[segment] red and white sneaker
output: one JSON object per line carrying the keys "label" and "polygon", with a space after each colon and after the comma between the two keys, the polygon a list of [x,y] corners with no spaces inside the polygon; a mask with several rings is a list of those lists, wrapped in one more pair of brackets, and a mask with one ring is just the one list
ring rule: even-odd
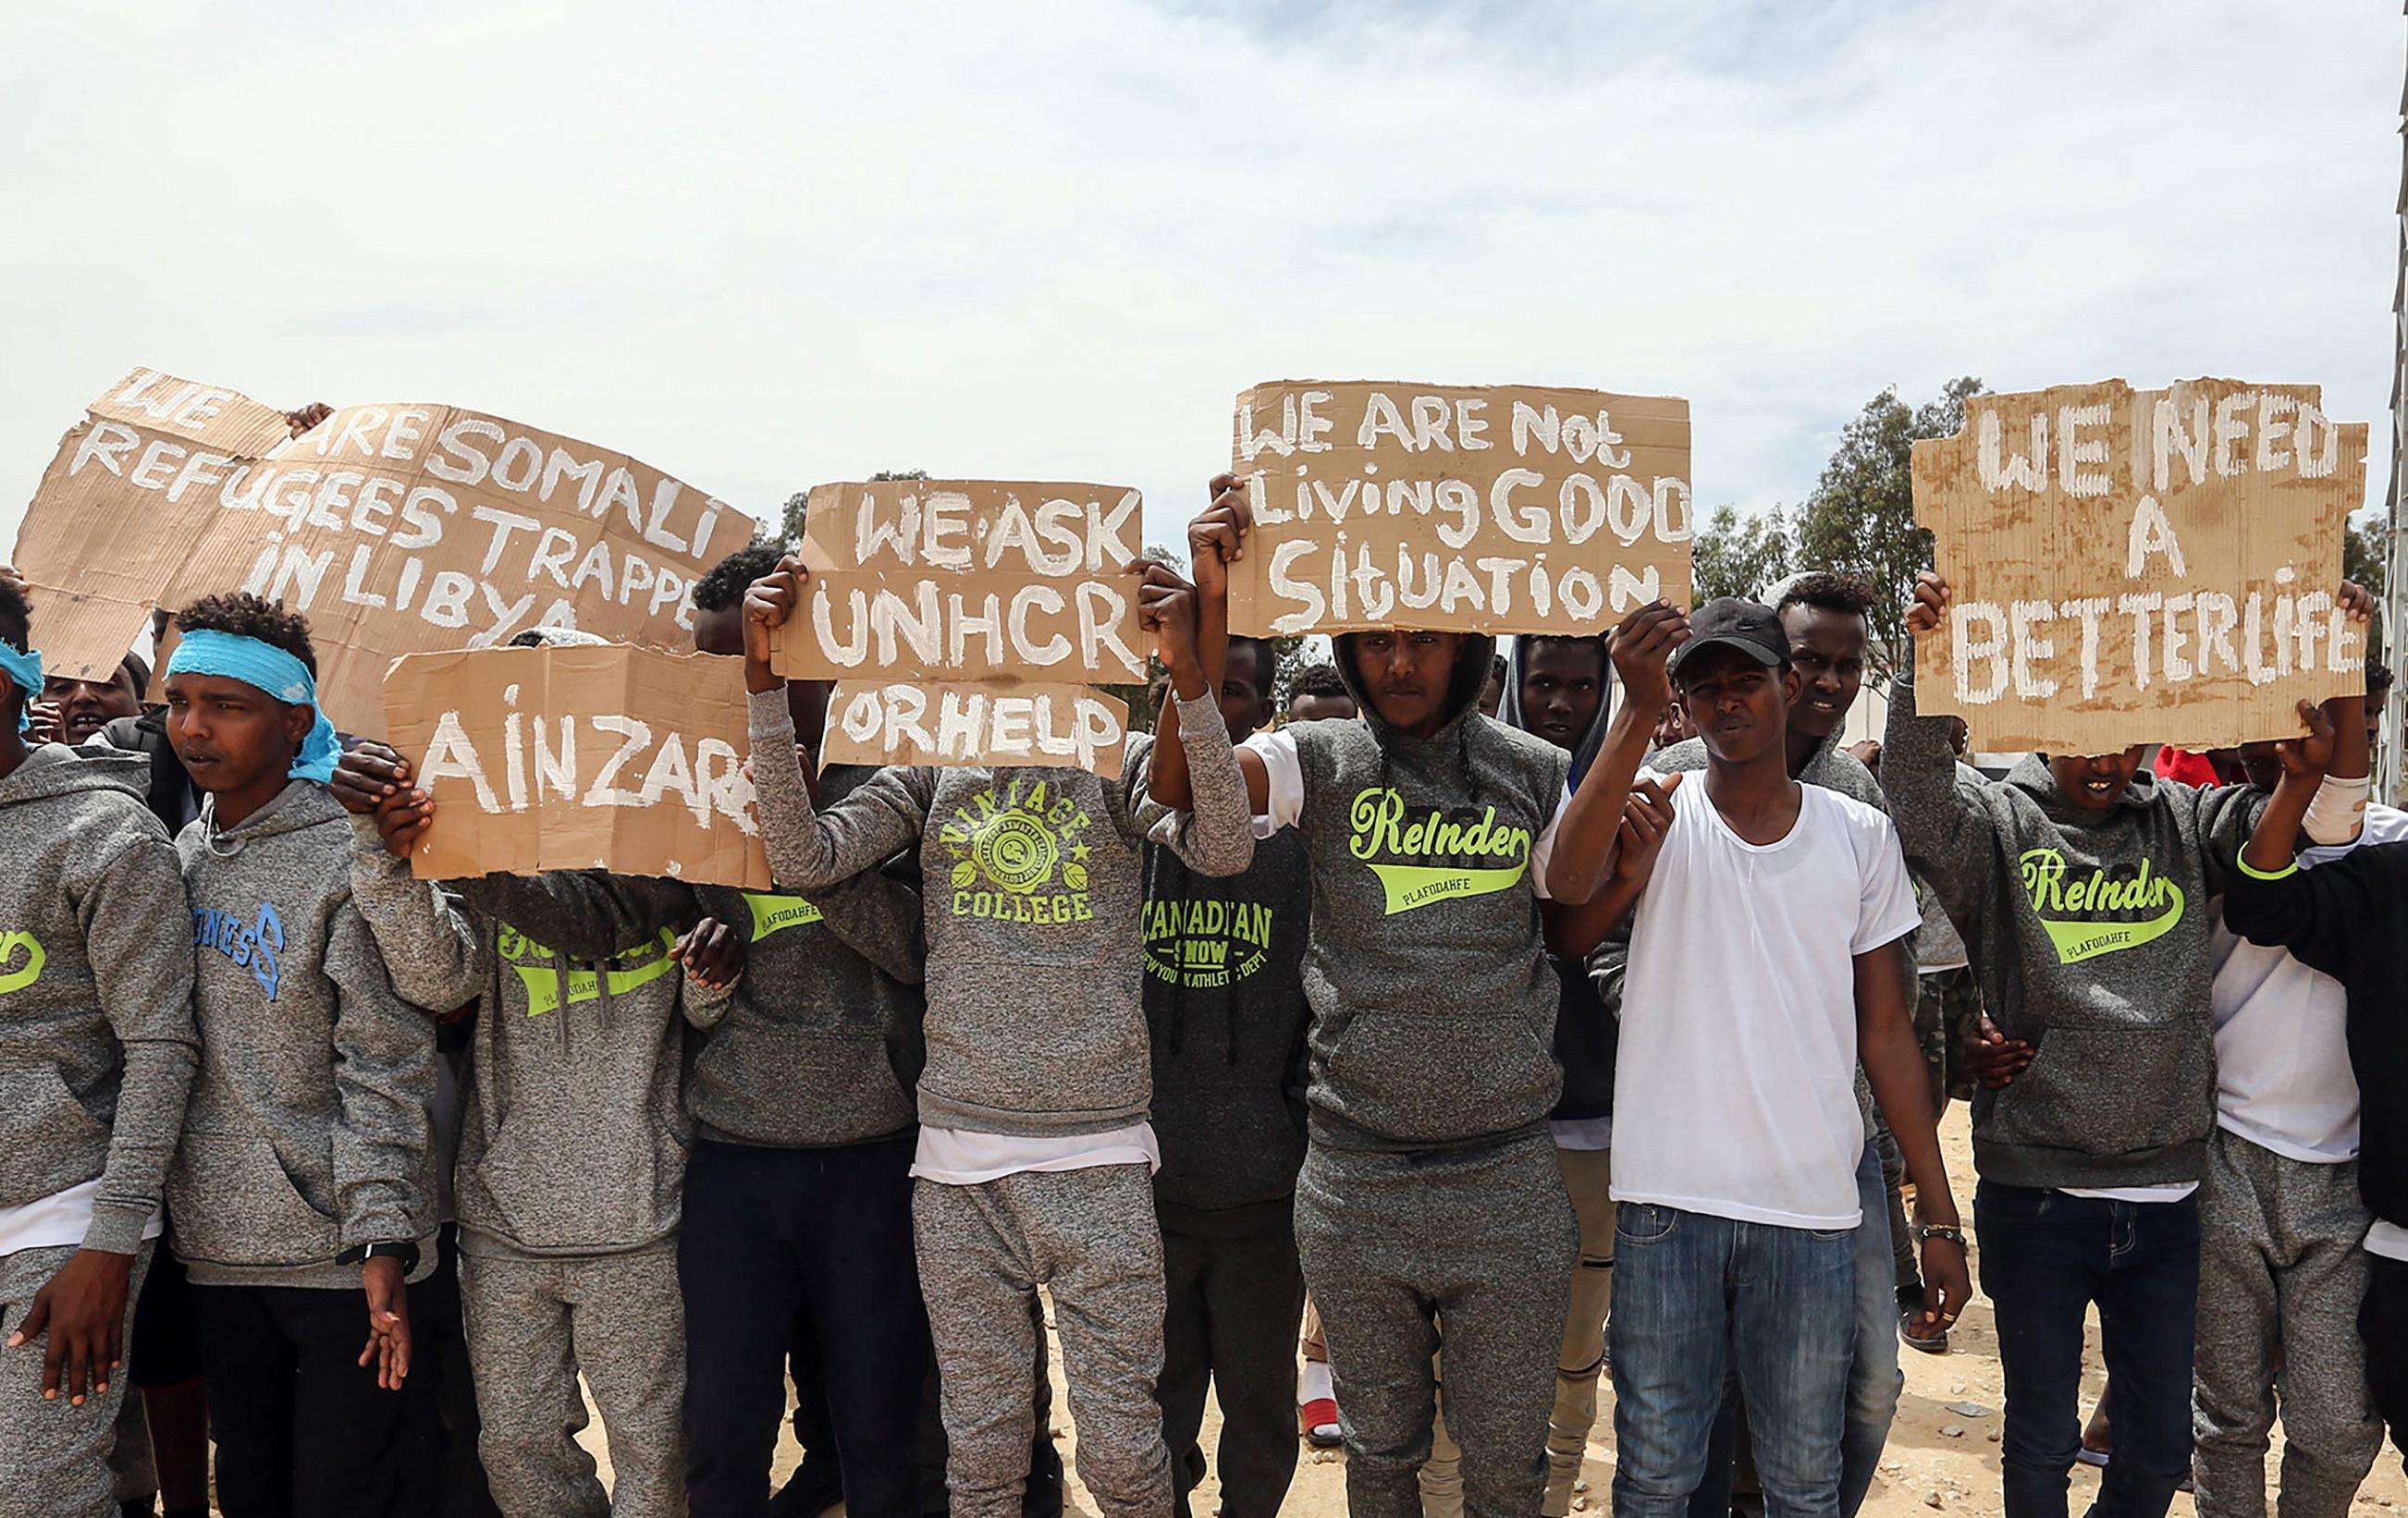
{"label": "red and white sneaker", "polygon": [[1299,1380],[1298,1425],[1301,1436],[1315,1448],[1337,1448],[1342,1444],[1332,1375],[1326,1362],[1305,1361]]}

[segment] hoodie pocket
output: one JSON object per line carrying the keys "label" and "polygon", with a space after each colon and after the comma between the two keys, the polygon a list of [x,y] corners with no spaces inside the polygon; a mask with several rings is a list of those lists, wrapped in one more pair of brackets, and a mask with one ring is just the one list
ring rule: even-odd
{"label": "hoodie pocket", "polygon": [[723,1025],[708,1038],[688,1079],[687,1111],[735,1138],[768,1144],[852,1143],[890,1134],[910,1123],[914,1110],[896,1073],[885,1037],[876,1025],[828,1026],[750,1022]]}
{"label": "hoodie pocket", "polygon": [[615,1122],[581,1124],[568,1121],[561,1109],[517,1104],[510,1109],[477,1167],[476,1177],[502,1212],[509,1237],[526,1248],[541,1251],[634,1247],[658,1235],[663,1157],[652,1139],[652,1113],[647,1106],[619,1115]]}
{"label": "hoodie pocket", "polygon": [[1513,1017],[1459,1018],[1381,1010],[1360,1013],[1343,1033],[1331,1059],[1329,1079],[1338,1110],[1347,1121],[1383,1137],[1409,1142],[1445,1141],[1512,1130],[1543,1118],[1558,1099],[1561,1075],[1549,1049],[1524,1020]]}
{"label": "hoodie pocket", "polygon": [[2032,1060],[2021,1077],[1996,1093],[1982,1137],[1991,1141],[2065,1150],[2104,1158],[2149,1152],[2204,1138],[2213,1122],[2213,1067],[2207,1035],[2197,1024],[2147,1028],[2057,1027],[2043,1033]]}
{"label": "hoodie pocket", "polygon": [[340,1251],[336,1220],[313,1206],[296,1186],[272,1145],[264,1136],[239,1130],[188,1130],[183,1138],[169,1188],[169,1210],[177,1253],[196,1261],[240,1267],[288,1267],[328,1263]]}
{"label": "hoodie pocket", "polygon": [[51,1065],[9,1063],[0,1066],[0,1208],[28,1204],[93,1179],[105,1166],[110,1131],[92,1116]]}

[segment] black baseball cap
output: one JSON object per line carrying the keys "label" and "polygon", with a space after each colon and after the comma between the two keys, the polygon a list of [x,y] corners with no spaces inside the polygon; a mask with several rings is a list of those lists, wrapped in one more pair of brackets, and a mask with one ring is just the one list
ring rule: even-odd
{"label": "black baseball cap", "polygon": [[1777,668],[1789,662],[1791,651],[1788,638],[1776,613],[1765,605],[1737,597],[1719,597],[1698,609],[1689,618],[1691,638],[1673,652],[1667,667],[1675,677],[1687,661],[1705,649],[1717,646],[1737,649],[1767,668]]}

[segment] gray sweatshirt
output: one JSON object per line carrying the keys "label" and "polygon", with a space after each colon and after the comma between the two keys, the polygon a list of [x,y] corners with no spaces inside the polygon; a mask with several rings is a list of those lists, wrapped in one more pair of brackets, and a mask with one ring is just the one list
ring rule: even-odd
{"label": "gray sweatshirt", "polygon": [[[923,905],[917,888],[885,870],[872,869],[806,895],[793,892],[750,893],[714,885],[695,888],[702,909],[749,937],[745,972],[726,995],[689,998],[687,1019],[704,1032],[686,1083],[685,1107],[704,1137],[722,1141],[771,1147],[831,1147],[867,1142],[895,1134],[913,1123],[912,1089],[922,1063]],[[821,795],[833,804],[875,773],[856,766],[831,766],[820,776]]]}
{"label": "gray sweatshirt", "polygon": [[165,1178],[180,1132],[199,1048],[191,1010],[193,960],[177,933],[190,908],[175,848],[143,802],[149,763],[137,754],[89,756],[54,743],[36,750],[0,785],[0,1210],[25,1205],[99,1179],[84,1247],[130,1255],[162,1200]]}
{"label": "gray sweatshirt", "polygon": [[689,887],[675,881],[580,871],[488,876],[434,886],[383,847],[371,822],[355,818],[351,866],[354,895],[408,1000],[439,1011],[478,999],[466,1064],[454,1193],[464,1254],[578,1257],[633,1252],[668,1239],[680,1223],[688,1129],[679,1100],[685,1033],[680,1007],[684,975],[669,955],[677,931],[698,914]]}
{"label": "gray sweatshirt", "polygon": [[1532,853],[1564,800],[1570,755],[1544,740],[1482,717],[1475,705],[1492,657],[1493,638],[1465,637],[1449,688],[1447,720],[1432,736],[1416,738],[1381,721],[1358,682],[1351,634],[1337,639],[1337,663],[1364,716],[1292,723],[1304,791],[1297,827],[1306,840],[1312,877],[1312,934],[1302,981],[1312,1012],[1309,1107],[1312,1141],[1339,1148],[1410,1151],[1466,1147],[1542,1130],[1563,1084],[1551,1047],[1562,986],[1545,956]]}
{"label": "gray sweatshirt", "polygon": [[2057,791],[2044,760],[2029,755],[1999,783],[1963,778],[1942,719],[1917,719],[1911,670],[1894,681],[1881,779],[1909,865],[1929,885],[1962,935],[1988,1017],[2007,1035],[2036,1045],[2031,1066],[2009,1087],[1977,1092],[1973,1105],[1975,1163],[1984,1179],[2020,1187],[2100,1189],[2198,1181],[2214,1116],[2211,909],[2267,797],[2244,787],[2198,789],[2160,780],[2144,766],[2105,815],[2079,811]]}
{"label": "gray sweatshirt", "polygon": [[1209,695],[1178,704],[1196,807],[1174,812],[1144,794],[1144,765],[1131,763],[1113,782],[1069,767],[888,767],[820,811],[805,789],[782,691],[752,697],[752,747],[761,821],[774,878],[789,890],[815,892],[875,867],[903,848],[918,846],[924,881],[927,1062],[917,1091],[921,1121],[946,1128],[1013,1136],[1105,1133],[1146,1120],[1151,1097],[1147,1033],[1141,999],[1140,847],[1152,838],[1209,875],[1235,875],[1252,861],[1253,840],[1244,787],[1216,707]]}
{"label": "gray sweatshirt", "polygon": [[436,1219],[429,1110],[436,1086],[434,1021],[396,992],[376,940],[351,898],[349,816],[324,784],[297,779],[240,825],[219,832],[210,814],[190,824],[176,840],[193,905],[194,1006],[203,1054],[168,1191],[174,1246],[197,1282],[357,1289],[359,1268],[334,1264],[337,1253],[364,1243],[419,1239],[422,1273],[433,1268]]}

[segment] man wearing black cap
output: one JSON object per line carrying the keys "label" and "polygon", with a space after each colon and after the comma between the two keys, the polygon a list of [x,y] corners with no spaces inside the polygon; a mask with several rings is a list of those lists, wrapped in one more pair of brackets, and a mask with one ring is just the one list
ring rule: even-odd
{"label": "man wearing black cap", "polygon": [[1701,1473],[1729,1362],[1746,1396],[1769,1513],[1829,1515],[1837,1511],[1843,1408],[1856,1321],[1852,1233],[1862,1218],[1856,1178],[1864,1140],[1852,1079],[1858,1056],[1916,1180],[1933,1318],[1953,1319],[1969,1294],[1965,1257],[1906,1005],[1899,946],[1921,921],[1894,830],[1878,809],[1790,776],[1787,709],[1802,692],[1781,620],[1767,607],[1726,597],[1700,608],[1668,667],[1616,655],[1627,695],[1598,762],[1611,784],[1627,786],[1674,692],[1708,752],[1703,779],[1670,789],[1672,816],[1636,908],[1623,1001],[1612,1195],[1619,1207],[1612,1354],[1617,1383],[1615,1510],[1620,1518],[1670,1518],[1683,1512]]}

